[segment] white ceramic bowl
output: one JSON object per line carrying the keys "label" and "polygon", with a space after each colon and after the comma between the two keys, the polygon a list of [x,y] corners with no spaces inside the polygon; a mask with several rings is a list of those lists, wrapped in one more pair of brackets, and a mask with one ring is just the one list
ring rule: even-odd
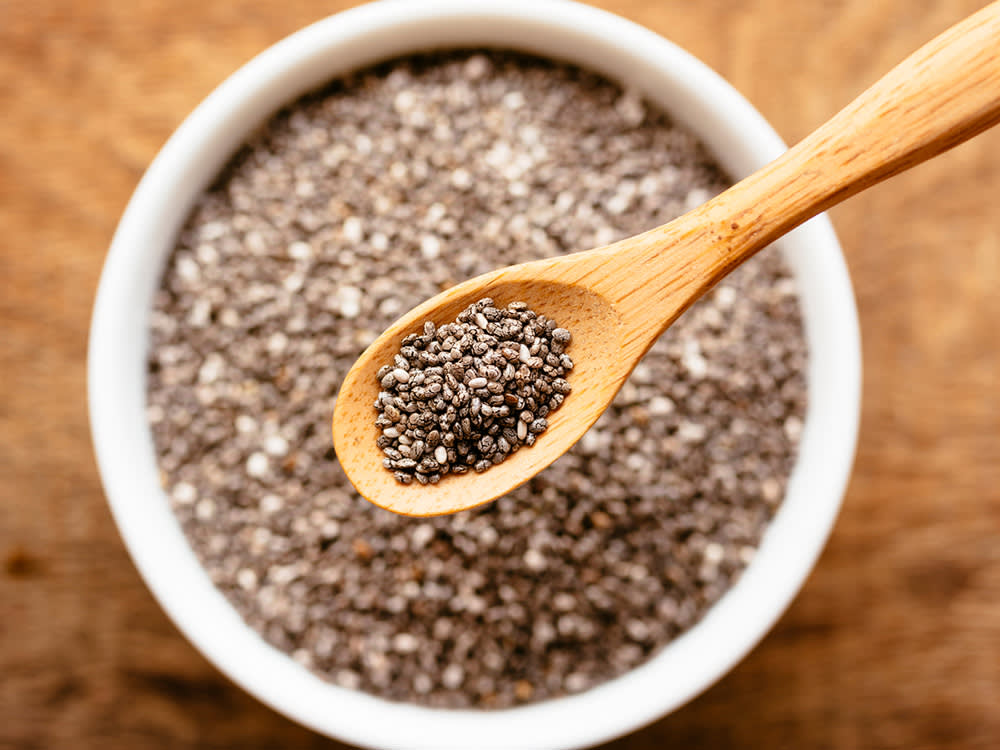
{"label": "white ceramic bowl", "polygon": [[231,76],[185,120],[155,159],[136,190],[119,224],[103,271],[92,320],[88,375],[92,431],[100,470],[112,511],[137,567],[160,604],[194,645],[235,682],[276,710],[317,731],[367,747],[471,750],[586,747],[628,732],[680,706],[721,677],[759,641],[794,597],[820,553],[839,509],[855,449],[860,397],[860,349],[856,310],[844,261],[830,222],[821,216],[798,229],[781,243],[800,283],[810,355],[808,376],[810,399],[799,456],[783,503],[748,571],[704,619],[646,664],[621,677],[579,695],[497,712],[437,710],[393,703],[325,683],[256,636],[215,588],[190,549],[159,485],[151,433],[145,417],[145,363],[152,298],[167,256],[192,204],[248,134],[280,106],[338,74],[396,55],[433,48],[477,45],[517,49],[571,61],[635,87],[700,136],[732,176],[742,177],[776,157],[786,147],[757,111],[709,68],[658,35],[606,12],[560,0],[422,0],[384,0],[325,19],[272,46]]}

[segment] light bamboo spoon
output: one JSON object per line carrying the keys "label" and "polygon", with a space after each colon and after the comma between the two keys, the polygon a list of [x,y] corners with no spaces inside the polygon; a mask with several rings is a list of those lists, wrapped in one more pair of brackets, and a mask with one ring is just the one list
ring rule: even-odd
{"label": "light bamboo spoon", "polygon": [[[815,132],[767,166],[695,210],[663,226],[598,249],[501,269],[459,284],[416,307],[383,333],[360,357],[345,378],[335,406],[333,432],[336,453],[351,483],[371,502],[401,514],[424,516],[455,512],[489,502],[523,483],[567,451],[600,416],[645,352],[677,317],[736,266],[804,221],[864,189],[959,144],[1000,121],[1000,2],[996,2],[956,25],[917,51]],[[568,351],[576,365],[568,379],[573,390],[533,447],[523,448],[484,473],[446,476],[437,485],[401,485],[382,465],[373,404],[380,390],[375,373],[399,351],[401,339],[430,320],[440,325],[454,320],[465,307],[487,295],[501,306],[518,299],[572,331],[573,341]]]}

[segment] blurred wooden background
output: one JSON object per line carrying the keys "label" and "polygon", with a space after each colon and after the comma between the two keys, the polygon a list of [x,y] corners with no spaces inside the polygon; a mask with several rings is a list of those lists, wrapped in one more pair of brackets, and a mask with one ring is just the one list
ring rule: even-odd
{"label": "blurred wooden background", "polygon": [[[152,599],[132,567],[106,508],[90,447],[85,400],[85,352],[90,308],[105,252],[120,213],[143,170],[174,127],[218,82],[267,45],[309,22],[353,3],[340,0],[0,0],[0,616],[0,748],[339,748],[260,705],[217,673],[177,632]],[[801,595],[768,638],[728,677],[676,714],[605,748],[810,748],[991,749],[1000,745],[1000,128],[833,211],[856,285],[864,338],[865,372],[862,435],[855,474],[834,537]],[[794,143],[913,49],[982,4],[979,0],[604,0],[594,3],[655,29],[705,60],[742,90],[787,140]]]}

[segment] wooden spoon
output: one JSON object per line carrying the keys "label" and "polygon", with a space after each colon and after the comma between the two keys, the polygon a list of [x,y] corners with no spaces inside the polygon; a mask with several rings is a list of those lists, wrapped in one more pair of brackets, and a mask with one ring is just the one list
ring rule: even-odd
{"label": "wooden spoon", "polygon": [[[677,317],[736,266],[804,221],[856,193],[965,141],[1000,121],[1000,1],[962,21],[917,51],[815,132],[767,166],[695,210],[663,226],[599,249],[503,268],[456,285],[407,313],[369,346],[345,377],[334,411],[333,434],[336,453],[350,481],[365,498],[391,511],[416,516],[438,515],[471,508],[497,498],[526,481],[567,451],[601,415],[645,352]],[[399,351],[401,338],[420,329],[424,321],[449,323],[467,306],[488,295],[500,306],[519,299],[574,333],[569,351],[576,365],[568,379],[573,390],[533,447],[521,449],[487,472],[444,477],[437,485],[401,485],[382,465],[383,454],[377,446],[374,402],[380,389],[375,373]]]}

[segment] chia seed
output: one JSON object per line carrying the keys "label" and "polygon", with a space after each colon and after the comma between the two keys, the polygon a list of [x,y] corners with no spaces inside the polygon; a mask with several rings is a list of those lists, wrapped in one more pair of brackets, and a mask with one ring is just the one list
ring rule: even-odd
{"label": "chia seed", "polygon": [[564,377],[573,367],[565,351],[571,340],[570,332],[516,300],[501,310],[491,298],[483,298],[463,311],[454,322],[437,327],[425,322],[423,333],[406,335],[392,363],[384,365],[375,375],[382,389],[373,406],[379,411],[374,424],[382,430],[377,442],[385,455],[383,465],[401,484],[410,484],[414,478],[421,484],[436,483],[447,473],[464,474],[471,468],[479,473],[501,463],[523,446],[531,446],[548,425],[545,416],[559,408],[571,389]]}
{"label": "chia seed", "polygon": [[[247,143],[195,206],[177,241],[152,310],[147,409],[164,488],[183,530],[209,575],[252,629],[306,668],[336,684],[391,699],[444,707],[502,708],[588,689],[644,662],[701,618],[748,565],[783,494],[804,420],[806,351],[794,282],[776,252],[766,251],[738,269],[673,325],[646,355],[607,412],[568,453],[529,483],[486,507],[419,522],[381,510],[356,496],[331,449],[328,424],[341,379],[364,348],[400,314],[458,281],[506,265],[598,246],[666,222],[725,188],[730,183],[698,141],[637,95],[578,68],[514,54],[463,52],[410,57],[346,76],[279,112]],[[407,471],[430,459],[441,466],[459,440],[429,424],[411,436],[400,430],[389,457]],[[489,436],[485,454],[540,433],[546,417],[507,398],[502,397],[517,425]],[[528,342],[510,351],[515,369],[535,357]]]}

